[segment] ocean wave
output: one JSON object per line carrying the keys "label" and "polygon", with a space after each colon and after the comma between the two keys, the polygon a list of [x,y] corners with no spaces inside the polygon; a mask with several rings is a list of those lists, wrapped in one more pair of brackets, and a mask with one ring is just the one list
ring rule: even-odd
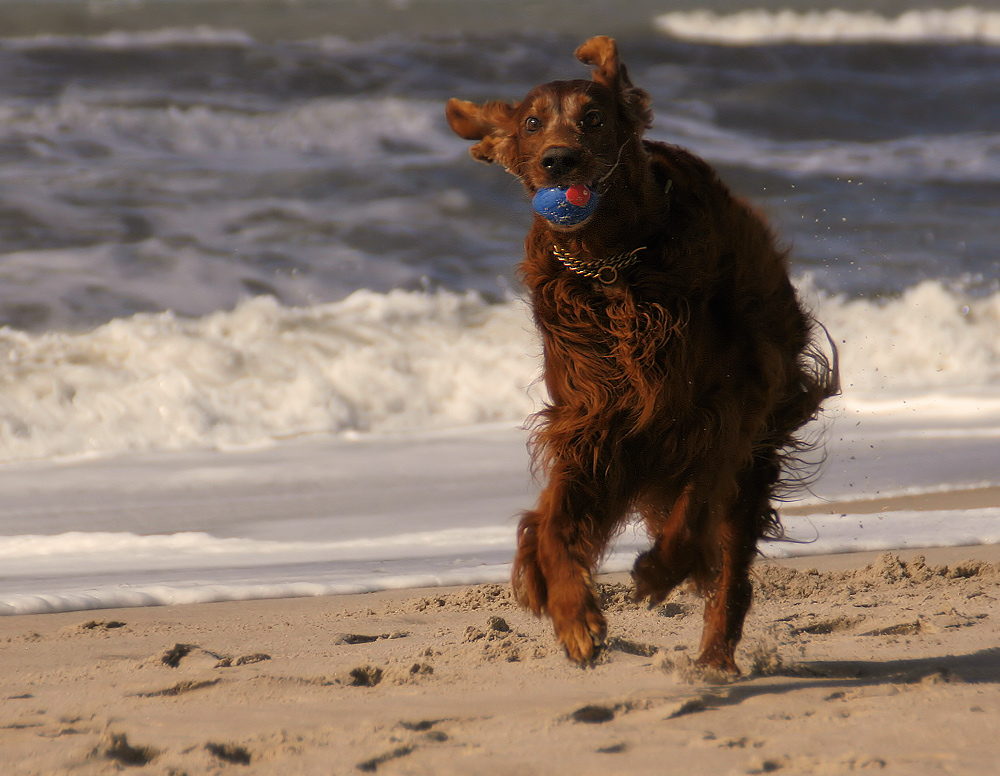
{"label": "ocean wave", "polygon": [[894,393],[954,393],[960,406],[965,400],[960,396],[963,389],[996,389],[1000,384],[1000,341],[995,334],[1000,328],[1000,292],[984,298],[972,298],[935,281],[925,281],[893,299],[858,299],[813,295],[810,304],[839,347],[844,391],[849,401],[852,395],[888,398]]}
{"label": "ocean wave", "polygon": [[203,46],[248,47],[255,44],[255,39],[244,31],[232,29],[217,29],[207,24],[188,28],[176,27],[137,32],[113,31],[91,36],[39,34],[35,36],[0,38],[0,48],[23,50],[65,48],[121,51],[135,49],[182,48]]}
{"label": "ocean wave", "polygon": [[362,536],[340,541],[274,541],[238,537],[222,538],[203,532],[140,535],[124,532],[88,532],[76,531],[53,535],[21,535],[0,537],[0,558],[3,562],[5,579],[54,575],[82,575],[112,572],[190,569],[245,568],[265,565],[346,561],[376,561],[390,557],[397,560],[477,553],[497,549],[509,550],[515,545],[515,528],[508,525],[454,528],[412,533],[401,532],[386,536]]}
{"label": "ocean wave", "polygon": [[90,332],[30,334],[8,329],[0,330],[0,460],[63,457],[139,450],[245,446],[299,434],[397,430],[465,425],[522,418],[533,409],[525,388],[536,377],[538,347],[521,304],[489,305],[474,294],[374,293],[361,290],[340,302],[300,308],[285,308],[268,296],[246,301],[234,310],[186,320],[168,312],[115,320]]}
{"label": "ocean wave", "polygon": [[[56,160],[77,164],[81,153],[101,152],[101,159],[86,159],[92,175],[121,173],[121,168],[159,170],[174,157],[220,172],[286,170],[376,170],[381,175],[459,161],[467,154],[467,144],[458,141],[443,122],[440,103],[432,100],[393,97],[371,98],[316,98],[282,110],[251,110],[238,106],[148,107],[142,94],[130,92],[81,92],[71,88],[55,103],[24,111],[18,106],[0,107],[0,141],[24,152],[26,160],[45,164],[36,174],[58,180],[58,172],[48,169]],[[925,181],[1000,182],[1000,132],[981,132],[909,135],[878,141],[820,140],[778,140],[718,125],[712,118],[680,110],[661,113],[648,137],[683,145],[713,162],[804,176],[861,176]],[[178,176],[175,169],[166,169],[168,181]]]}
{"label": "ocean wave", "polygon": [[[0,616],[129,607],[362,593],[390,589],[503,582],[509,579],[509,560],[515,540],[513,529],[493,527],[474,532],[454,531],[447,543],[458,555],[425,554],[420,546],[401,552],[406,535],[397,535],[384,545],[375,565],[334,552],[329,563],[316,566],[316,557],[323,553],[302,544],[219,539],[203,533],[140,537],[126,534],[71,534],[49,537],[14,537],[0,542],[0,556],[24,569],[25,588],[0,591]],[[784,527],[797,542],[763,543],[761,552],[768,557],[791,557],[850,552],[1000,543],[997,508],[937,511],[902,511],[874,514],[783,516]],[[644,533],[627,531],[614,544],[602,566],[603,572],[624,572],[632,567],[637,551],[647,546]],[[234,557],[219,558],[213,549],[228,542],[255,550],[233,565]],[[130,563],[116,548],[140,552]],[[52,558],[43,554],[46,544],[57,550]],[[274,548],[280,547],[279,558],[268,558]],[[115,575],[123,578],[121,584],[108,583]],[[177,557],[177,548],[188,551],[188,556]],[[188,561],[196,555],[201,561],[195,565]],[[30,544],[28,556],[18,554]]]}
{"label": "ocean wave", "polygon": [[715,163],[808,176],[858,177],[872,179],[902,179],[914,181],[977,182],[1000,182],[1000,133],[969,133],[938,135],[912,135],[880,141],[860,142],[827,140],[777,141],[720,127],[701,118],[679,115],[669,115],[658,119],[649,137],[686,146]]}
{"label": "ocean wave", "polygon": [[[398,97],[369,98],[318,98],[281,110],[248,110],[239,106],[147,107],[143,94],[128,92],[81,92],[71,88],[56,102],[24,113],[17,107],[0,108],[0,140],[27,151],[37,162],[76,161],[81,148],[115,150],[103,160],[87,162],[96,169],[116,170],[121,164],[156,169],[172,156],[197,161],[207,169],[252,171],[331,168],[356,169],[375,164],[380,172],[411,169],[416,165],[436,165],[464,159],[468,145],[457,140],[443,122],[440,102]],[[648,136],[686,146],[714,162],[803,175],[864,175],[926,181],[1000,181],[1000,134],[988,132],[916,135],[871,142],[832,140],[778,141],[717,125],[711,118],[665,110]]]}
{"label": "ocean wave", "polygon": [[852,12],[838,9],[800,12],[791,10],[771,11],[754,9],[730,14],[720,14],[705,10],[666,13],[655,18],[655,23],[660,30],[673,37],[692,41],[731,45],[765,45],[779,43],[795,43],[814,44],[883,42],[904,43],[951,43],[958,42],[1000,45],[1000,12],[970,7],[953,9],[930,9],[906,11],[897,17],[889,18],[873,12]]}
{"label": "ocean wave", "polygon": [[[489,304],[475,294],[358,291],[343,301],[307,307],[283,307],[268,296],[247,300],[234,309],[188,320],[167,312],[118,319],[86,333],[31,333],[0,329],[0,460],[45,459],[141,450],[252,446],[301,434],[406,431],[502,422],[518,423],[541,406],[545,394],[538,382],[541,349],[523,301]],[[969,391],[994,393],[1000,382],[1000,294],[975,299],[936,282],[926,282],[891,300],[852,300],[820,294],[803,283],[802,293],[839,346],[846,400],[928,393],[957,396],[956,412]]]}
{"label": "ocean wave", "polygon": [[201,159],[208,167],[219,166],[228,169],[235,155],[242,169],[299,166],[314,167],[334,160],[351,167],[375,161],[411,165],[422,160],[439,161],[458,157],[463,149],[444,129],[439,102],[398,97],[370,98],[316,98],[279,111],[239,105],[148,106],[149,95],[124,89],[107,91],[81,90],[70,87],[56,102],[25,111],[19,106],[0,107],[0,140],[25,148],[40,160],[51,162],[61,154],[73,158],[83,146],[92,157],[94,148],[113,158],[133,157],[137,152],[145,166],[156,165],[166,154]]}

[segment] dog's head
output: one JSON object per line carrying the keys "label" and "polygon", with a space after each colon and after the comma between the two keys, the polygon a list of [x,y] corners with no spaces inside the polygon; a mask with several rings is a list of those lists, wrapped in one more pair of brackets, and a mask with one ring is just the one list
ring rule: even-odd
{"label": "dog's head", "polygon": [[641,134],[651,123],[648,94],[632,85],[613,39],[601,35],[590,39],[577,49],[576,56],[582,63],[594,66],[591,80],[555,81],[535,88],[517,104],[494,101],[480,105],[456,99],[448,101],[446,113],[451,128],[462,138],[478,141],[469,149],[472,156],[481,161],[500,164],[520,179],[531,193],[550,187],[585,186],[599,194],[606,189],[621,164],[623,153],[640,151]]}

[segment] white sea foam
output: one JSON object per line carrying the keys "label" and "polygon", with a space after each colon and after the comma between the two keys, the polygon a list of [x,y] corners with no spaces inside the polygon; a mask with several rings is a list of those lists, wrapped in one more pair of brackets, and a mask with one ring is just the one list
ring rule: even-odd
{"label": "white sea foam", "polygon": [[132,533],[75,531],[54,535],[30,535],[0,536],[0,556],[6,580],[22,577],[67,576],[161,570],[239,568],[298,563],[384,561],[389,558],[399,560],[479,553],[497,548],[508,549],[514,544],[514,526],[453,527],[436,531],[398,533],[388,536],[362,536],[340,541],[270,541],[238,537],[220,538],[204,532],[183,532],[168,534],[138,535]]}
{"label": "white sea foam", "polygon": [[253,445],[269,439],[306,433],[408,429],[472,424],[522,417],[533,409],[525,389],[536,376],[538,348],[521,304],[489,305],[474,295],[393,292],[384,295],[361,291],[340,302],[306,308],[284,308],[267,296],[248,301],[231,310],[188,321],[169,313],[118,319],[85,334],[46,333],[38,335],[0,329],[0,460],[43,458],[144,449]]}
{"label": "white sea foam", "polygon": [[861,299],[847,301],[839,297],[811,298],[817,317],[822,321],[839,347],[845,393],[886,398],[893,394],[954,393],[956,402],[961,403],[962,392],[968,389],[986,389],[1000,400],[1000,293],[978,299],[948,290],[939,282],[927,281],[907,290],[900,298],[879,300]]}
{"label": "white sea foam", "polygon": [[1000,45],[1000,12],[972,7],[954,9],[927,9],[906,11],[897,17],[889,18],[873,12],[855,12],[836,9],[798,12],[791,10],[772,11],[757,9],[725,14],[704,10],[666,13],[656,18],[656,25],[665,33],[681,39],[731,45],[756,45],[791,42],[804,44],[883,42],[910,43],[931,42],[964,42]]}
{"label": "white sea foam", "polygon": [[765,555],[772,557],[783,557],[929,547],[950,547],[1000,543],[1000,508],[928,511],[899,511],[888,513],[856,515],[849,514],[784,517],[783,521],[788,537],[796,543],[777,542],[765,544]]}
{"label": "white sea foam", "polygon": [[[299,434],[413,430],[502,422],[518,423],[540,406],[540,346],[523,302],[488,304],[475,294],[359,291],[341,302],[298,308],[283,307],[267,296],[245,301],[235,309],[188,320],[169,313],[121,318],[87,333],[31,333],[0,329],[0,460],[46,459],[139,450],[251,446]],[[958,418],[997,411],[1000,377],[1000,294],[974,299],[928,281],[895,299],[874,301],[833,298],[804,289],[804,295],[838,344],[848,407],[886,401],[885,411],[920,396]]]}
{"label": "white sea foam", "polygon": [[[458,529],[431,534],[399,535],[384,539],[312,545],[239,539],[221,540],[201,533],[142,537],[119,534],[70,534],[47,537],[28,536],[0,538],[0,556],[5,566],[6,591],[0,594],[0,615],[170,604],[355,593],[398,588],[505,581],[509,576],[509,560],[514,550],[514,529],[487,528],[474,531]],[[877,514],[815,515],[783,518],[792,542],[765,543],[761,549],[767,557],[788,557],[846,552],[1000,543],[1000,509],[912,511]],[[602,566],[604,572],[626,571],[649,542],[641,530],[629,531],[617,541]],[[28,592],[10,592],[10,584],[20,576],[27,578]],[[107,576],[133,580],[140,569],[147,581],[107,584]],[[330,560],[330,565],[315,569],[319,558]]]}
{"label": "white sea foam", "polygon": [[428,569],[424,563],[395,574],[378,574],[367,570],[363,574],[347,575],[336,581],[283,581],[261,582],[249,578],[239,583],[214,583],[204,579],[181,583],[138,585],[93,586],[82,589],[62,589],[57,592],[41,593],[16,593],[0,595],[0,615],[33,614],[114,608],[152,606],[354,594],[400,589],[507,582],[511,573],[506,563],[499,562],[472,568],[448,569]]}
{"label": "white sea foam", "polygon": [[136,32],[114,31],[92,36],[56,35],[48,34],[24,37],[9,37],[0,39],[0,47],[23,50],[62,48],[89,48],[99,50],[115,50],[169,48],[204,46],[231,46],[248,47],[255,43],[253,37],[242,31],[231,29],[217,29],[207,25],[199,25],[189,28],[178,27]]}

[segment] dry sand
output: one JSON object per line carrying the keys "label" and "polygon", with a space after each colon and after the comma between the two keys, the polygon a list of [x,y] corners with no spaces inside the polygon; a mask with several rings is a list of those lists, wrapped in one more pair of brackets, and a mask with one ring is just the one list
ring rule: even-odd
{"label": "dry sand", "polygon": [[978,547],[884,555],[849,555],[757,564],[757,596],[739,656],[745,677],[715,685],[689,667],[700,634],[701,601],[684,591],[653,611],[629,603],[625,575],[602,578],[612,646],[593,669],[573,668],[556,647],[549,626],[514,607],[505,586],[494,585],[322,598],[209,604],[0,618],[0,771],[4,774],[278,774],[710,774],[783,773],[990,774],[1000,767],[1000,547]]}

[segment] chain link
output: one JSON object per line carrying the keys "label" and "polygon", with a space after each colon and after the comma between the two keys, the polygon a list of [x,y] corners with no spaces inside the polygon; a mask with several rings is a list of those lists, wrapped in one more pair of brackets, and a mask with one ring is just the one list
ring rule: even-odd
{"label": "chain link", "polygon": [[630,251],[617,254],[604,260],[586,260],[573,256],[564,250],[554,245],[552,249],[555,257],[568,269],[576,274],[587,278],[596,280],[605,285],[611,285],[618,281],[620,271],[638,262],[638,253],[647,249],[643,246]]}

